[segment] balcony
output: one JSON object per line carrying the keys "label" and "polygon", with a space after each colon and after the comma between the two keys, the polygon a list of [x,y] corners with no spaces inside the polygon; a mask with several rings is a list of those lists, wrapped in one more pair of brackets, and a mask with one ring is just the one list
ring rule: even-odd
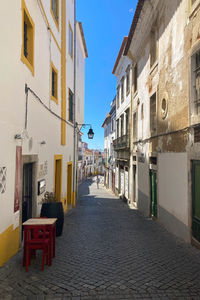
{"label": "balcony", "polygon": [[125,134],[127,135],[124,135],[118,138],[113,141],[113,146],[115,151],[127,149],[129,149],[130,145],[129,138],[129,134]]}

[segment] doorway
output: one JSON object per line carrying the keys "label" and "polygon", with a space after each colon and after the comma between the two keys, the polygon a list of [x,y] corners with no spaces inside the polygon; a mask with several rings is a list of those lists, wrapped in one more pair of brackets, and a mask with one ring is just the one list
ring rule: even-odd
{"label": "doorway", "polygon": [[54,184],[54,190],[57,201],[61,201],[62,182],[62,155],[55,155],[54,168],[54,177],[55,175]]}
{"label": "doorway", "polygon": [[199,185],[200,179],[200,161],[195,160],[193,161],[192,162],[192,233],[193,237],[199,241],[200,243],[200,183]]}
{"label": "doorway", "polygon": [[29,219],[30,218],[32,218],[32,206],[33,188],[33,163],[25,163],[23,166],[23,177],[22,196],[22,223]]}
{"label": "doorway", "polygon": [[136,165],[133,165],[133,202],[136,203]]}
{"label": "doorway", "polygon": [[150,170],[150,201],[151,199],[150,204],[150,213],[151,217],[157,218],[157,172],[154,170]]}
{"label": "doorway", "polygon": [[70,163],[67,163],[67,202],[68,204],[72,204],[72,162],[68,162]]}

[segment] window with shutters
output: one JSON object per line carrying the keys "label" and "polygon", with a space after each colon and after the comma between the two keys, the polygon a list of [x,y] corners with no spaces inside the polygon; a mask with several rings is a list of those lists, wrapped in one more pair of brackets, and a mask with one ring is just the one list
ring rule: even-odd
{"label": "window with shutters", "polygon": [[58,105],[58,72],[53,63],[51,63],[51,99],[57,103]]}
{"label": "window with shutters", "polygon": [[157,131],[157,126],[156,109],[156,93],[154,93],[150,98],[150,132],[151,136],[155,135]]}
{"label": "window with shutters", "polygon": [[137,63],[134,67],[133,74],[133,84],[134,94],[137,90],[137,87],[138,83],[137,85],[138,81],[138,68]]}
{"label": "window with shutters", "polygon": [[195,72],[195,100],[198,105],[200,104],[200,49],[195,55],[196,64],[194,72]]}
{"label": "window with shutters", "polygon": [[117,108],[119,108],[119,87],[118,85],[117,90],[116,103]]}
{"label": "window with shutters", "polygon": [[31,71],[34,76],[34,23],[27,9],[24,1],[22,1],[22,44],[21,55],[21,59],[28,67]]}
{"label": "window with shutters", "polygon": [[127,96],[130,92],[130,66],[128,66],[126,70],[126,94]]}
{"label": "window with shutters", "polygon": [[150,68],[155,64],[158,58],[158,49],[157,34],[157,30],[155,26],[154,26],[151,31],[150,36]]}
{"label": "window with shutters", "polygon": [[123,103],[124,99],[124,77],[122,77],[121,82],[121,103]]}
{"label": "window with shutters", "polygon": [[68,94],[69,99],[68,104],[69,102],[69,109],[68,120],[73,123],[74,119],[73,114],[73,100],[74,96],[71,90],[69,88],[69,96]]}
{"label": "window with shutters", "polygon": [[191,104],[193,108],[192,111],[193,114],[199,114],[200,112],[200,49],[194,53],[191,58],[191,98]]}
{"label": "window with shutters", "polygon": [[58,29],[59,29],[59,0],[51,0],[51,13],[53,17],[55,23]]}
{"label": "window with shutters", "polygon": [[133,141],[136,141],[137,139],[137,112],[138,111],[134,112],[133,117]]}

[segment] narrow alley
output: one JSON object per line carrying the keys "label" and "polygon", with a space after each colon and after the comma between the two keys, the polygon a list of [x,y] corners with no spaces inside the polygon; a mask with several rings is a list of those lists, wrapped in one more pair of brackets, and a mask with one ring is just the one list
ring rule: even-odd
{"label": "narrow alley", "polygon": [[100,299],[104,300],[115,299],[200,299],[200,251],[190,245],[178,240],[157,223],[144,217],[136,210],[130,210],[123,201],[104,189],[101,183],[98,190],[96,184],[90,179],[81,184],[79,188],[80,198],[76,208],[70,211],[65,217],[64,229],[62,236],[56,239],[56,256],[51,267],[45,266],[44,272],[41,271],[41,262],[38,256],[33,262],[27,274],[22,265],[22,250],[0,269],[0,299],[68,299],[79,300]]}

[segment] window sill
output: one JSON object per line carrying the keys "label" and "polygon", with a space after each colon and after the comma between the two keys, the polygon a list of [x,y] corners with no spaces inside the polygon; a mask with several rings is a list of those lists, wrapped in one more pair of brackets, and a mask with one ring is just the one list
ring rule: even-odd
{"label": "window sill", "polygon": [[136,90],[133,95],[133,99],[137,97],[138,93],[138,91]]}
{"label": "window sill", "polygon": [[152,74],[157,67],[158,66],[158,62],[156,59],[156,61],[150,68],[150,76]]}
{"label": "window sill", "polygon": [[56,26],[59,32],[59,17],[57,21],[52,10],[51,8],[51,14]]}
{"label": "window sill", "polygon": [[21,53],[21,61],[25,64],[26,64],[29,69],[31,72],[34,77],[34,65],[32,65],[24,55],[25,54]]}
{"label": "window sill", "polygon": [[58,103],[58,99],[52,95],[51,96],[51,100],[53,100],[57,105]]}

